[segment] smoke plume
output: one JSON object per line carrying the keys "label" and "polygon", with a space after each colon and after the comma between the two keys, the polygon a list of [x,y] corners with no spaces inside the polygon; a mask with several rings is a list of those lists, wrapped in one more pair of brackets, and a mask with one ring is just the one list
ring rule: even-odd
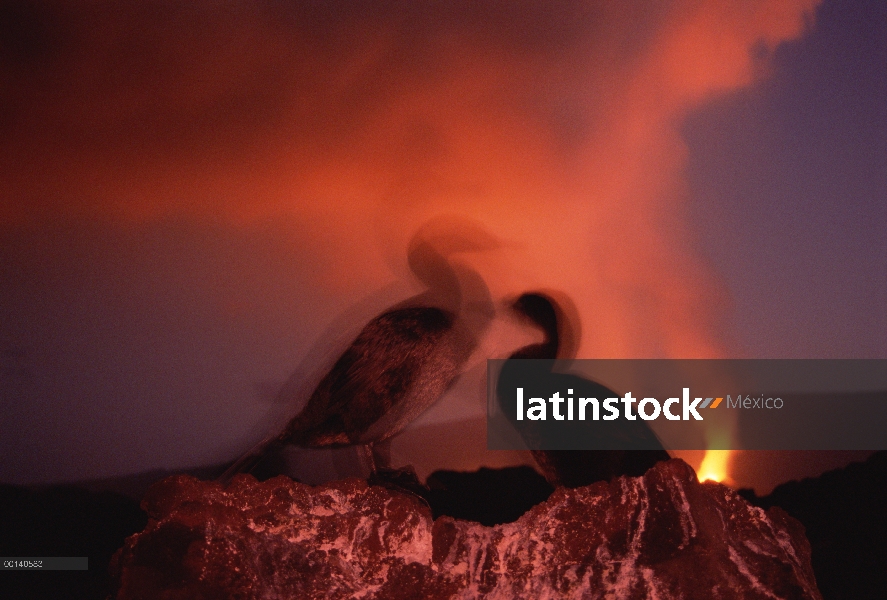
{"label": "smoke plume", "polygon": [[406,240],[426,220],[439,212],[470,215],[516,245],[487,271],[504,294],[539,285],[563,289],[576,298],[588,333],[581,350],[584,356],[709,356],[719,353],[711,335],[712,306],[720,300],[701,264],[689,252],[680,173],[686,152],[676,129],[682,114],[710,95],[749,84],[766,69],[766,57],[778,42],[801,34],[813,2],[677,2],[669,3],[487,2],[349,2],[263,2],[6,4],[5,19],[12,34],[3,53],[4,221],[64,212],[127,220],[213,215],[241,223],[295,214],[306,247],[298,249],[324,265],[319,285],[346,286],[357,255],[370,251],[389,263],[402,265]]}
{"label": "smoke plume", "polygon": [[[625,2],[529,1],[281,1],[161,2],[4,2],[0,12],[3,42],[0,57],[0,226],[9,229],[61,218],[86,219],[125,229],[163,221],[209,221],[247,230],[282,221],[290,226],[292,251],[306,266],[298,283],[308,293],[357,297],[409,276],[406,249],[420,227],[441,214],[479,222],[501,247],[461,258],[484,278],[495,300],[533,289],[553,289],[573,299],[583,328],[578,357],[710,357],[723,355],[720,320],[727,297],[706,264],[693,254],[682,171],[687,153],[679,132],[682,116],[713,95],[746,86],[767,73],[767,60],[778,43],[800,36],[809,22],[816,0]],[[330,322],[320,301],[298,318]]]}

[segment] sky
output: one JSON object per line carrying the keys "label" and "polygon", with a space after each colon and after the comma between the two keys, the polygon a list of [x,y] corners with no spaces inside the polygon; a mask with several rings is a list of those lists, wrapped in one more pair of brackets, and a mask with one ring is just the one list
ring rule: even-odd
{"label": "sky", "polygon": [[[574,304],[579,357],[808,357],[887,358],[887,147],[887,46],[883,3],[789,1],[621,3],[541,2],[261,2],[3,2],[0,11],[0,444],[0,481],[15,483],[77,481],[232,461],[299,405],[286,382],[307,386],[373,315],[423,290],[406,262],[410,243],[433,223],[477,231],[497,243],[447,256],[481,277],[497,307],[526,290],[554,291]],[[497,466],[519,458],[484,454],[476,423],[483,413],[482,359],[503,357],[533,337],[500,313],[456,388],[405,434],[398,456],[429,469]],[[777,476],[789,478],[824,462],[802,456]],[[762,486],[753,467],[741,483]]]}

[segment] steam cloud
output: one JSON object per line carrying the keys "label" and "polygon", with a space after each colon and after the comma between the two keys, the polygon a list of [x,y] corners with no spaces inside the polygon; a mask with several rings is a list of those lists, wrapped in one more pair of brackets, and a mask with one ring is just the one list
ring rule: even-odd
{"label": "steam cloud", "polygon": [[291,213],[299,218],[307,252],[329,268],[322,277],[328,285],[347,285],[355,255],[376,248],[389,263],[400,264],[408,237],[434,213],[456,213],[479,219],[494,233],[519,244],[487,273],[503,294],[540,285],[564,290],[575,298],[587,329],[580,356],[709,356],[718,354],[711,322],[718,292],[690,251],[683,215],[681,172],[685,151],[676,128],[682,113],[711,94],[749,84],[765,67],[766,53],[783,40],[799,35],[814,3],[806,1],[630,3],[522,2],[411,3],[405,2],[78,3],[6,5],[6,21],[15,34],[4,51],[4,221],[68,212],[129,220],[220,214],[240,224]]}
{"label": "steam cloud", "polygon": [[566,294],[575,303],[583,330],[578,357],[709,357],[721,355],[719,320],[725,293],[691,249],[682,177],[686,151],[678,130],[682,115],[712,95],[745,86],[766,73],[768,55],[781,42],[801,35],[810,19],[815,0],[628,2],[496,2],[330,1],[288,2],[250,0],[230,2],[6,2],[2,9],[4,38],[0,70],[0,163],[0,224],[10,227],[63,215],[96,219],[124,227],[164,219],[218,219],[245,229],[278,219],[292,219],[297,230],[293,250],[317,267],[304,273],[304,288],[351,294],[407,276],[406,249],[412,235],[435,215],[458,215],[480,223],[503,244],[499,250],[463,257],[485,278],[495,299],[542,287]]}

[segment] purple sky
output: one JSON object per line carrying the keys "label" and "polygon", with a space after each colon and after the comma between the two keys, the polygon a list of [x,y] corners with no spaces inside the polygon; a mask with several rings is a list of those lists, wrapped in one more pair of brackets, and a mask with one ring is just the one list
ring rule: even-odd
{"label": "purple sky", "polygon": [[887,77],[887,6],[876,1],[827,2],[819,8],[814,33],[776,51],[773,78],[712,103],[690,116],[684,128],[690,149],[689,175],[700,246],[726,280],[735,307],[732,319],[741,356],[785,358],[887,358]]}

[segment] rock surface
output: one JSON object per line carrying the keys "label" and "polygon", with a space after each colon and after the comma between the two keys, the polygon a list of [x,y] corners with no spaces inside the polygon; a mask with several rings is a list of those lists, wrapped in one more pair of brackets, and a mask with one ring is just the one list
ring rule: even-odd
{"label": "rock surface", "polygon": [[887,475],[887,452],[881,451],[872,455],[865,461],[824,473],[819,477],[785,483],[775,488],[769,496],[758,497],[750,490],[738,491],[750,502],[765,509],[778,505],[804,524],[812,550],[812,564],[822,596],[830,600],[883,600],[887,595]]}
{"label": "rock surface", "polygon": [[801,525],[775,506],[768,511],[753,507],[728,488],[714,483],[699,484],[691,468],[678,459],[659,464],[640,478],[623,478],[572,490],[560,489],[514,522],[492,527],[445,517],[433,520],[427,507],[417,498],[353,479],[312,487],[280,477],[261,483],[249,476],[237,476],[227,488],[186,476],[171,477],[155,485],[142,503],[151,520],[144,531],[129,538],[111,566],[118,584],[117,600],[144,598],[405,598],[456,598],[771,599],[820,599],[810,564],[810,550]]}

